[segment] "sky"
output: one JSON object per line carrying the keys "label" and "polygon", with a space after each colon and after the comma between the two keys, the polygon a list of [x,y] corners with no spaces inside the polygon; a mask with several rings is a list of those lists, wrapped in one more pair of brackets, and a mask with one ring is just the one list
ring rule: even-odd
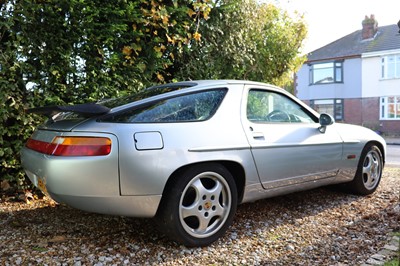
{"label": "sky", "polygon": [[400,0],[275,0],[276,4],[286,10],[291,14],[296,10],[300,13],[304,15],[305,20],[308,27],[308,36],[304,44],[303,53],[307,53],[326,45],[357,30],[361,30],[362,26],[362,20],[368,15],[374,14],[379,26],[383,26],[395,24],[400,20]]}

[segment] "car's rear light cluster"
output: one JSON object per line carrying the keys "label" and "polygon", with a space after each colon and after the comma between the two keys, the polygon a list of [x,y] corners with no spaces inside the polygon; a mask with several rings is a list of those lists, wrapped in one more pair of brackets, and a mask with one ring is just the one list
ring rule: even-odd
{"label": "car's rear light cluster", "polygon": [[108,155],[111,151],[111,141],[109,138],[99,137],[56,137],[50,142],[46,142],[30,138],[25,146],[28,148],[44,154],[56,156],[99,156]]}

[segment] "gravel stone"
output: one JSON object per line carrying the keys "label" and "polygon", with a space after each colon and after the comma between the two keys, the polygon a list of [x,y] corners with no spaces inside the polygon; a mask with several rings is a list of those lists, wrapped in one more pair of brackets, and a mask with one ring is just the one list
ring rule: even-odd
{"label": "gravel stone", "polygon": [[381,265],[385,261],[390,260],[398,250],[399,238],[392,235],[400,230],[400,168],[385,168],[380,186],[374,194],[364,197],[347,194],[335,188],[322,188],[259,201],[239,206],[233,223],[224,236],[208,247],[188,248],[170,241],[163,234],[158,232],[154,222],[149,219],[142,219],[108,216],[79,211],[63,205],[59,205],[48,199],[30,199],[28,203],[0,197],[0,265],[133,265],[340,265]]}

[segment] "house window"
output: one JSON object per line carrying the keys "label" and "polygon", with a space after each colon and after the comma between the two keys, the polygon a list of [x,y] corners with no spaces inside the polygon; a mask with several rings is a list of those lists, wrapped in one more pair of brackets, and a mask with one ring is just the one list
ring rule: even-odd
{"label": "house window", "polygon": [[311,107],[319,113],[325,113],[329,114],[333,117],[334,117],[336,121],[342,121],[343,119],[343,100],[341,99],[328,99],[324,100],[311,100],[310,105]]}
{"label": "house window", "polygon": [[382,63],[382,73],[381,77],[385,79],[400,78],[400,54],[395,54],[397,55],[393,55],[382,57],[381,61]]}
{"label": "house window", "polygon": [[400,119],[400,96],[390,96],[388,97],[381,97],[380,106],[380,118],[385,120]]}
{"label": "house window", "polygon": [[322,63],[314,64],[310,66],[310,84],[318,84],[335,83],[339,83],[343,82],[343,63],[341,62],[336,61],[334,62]]}

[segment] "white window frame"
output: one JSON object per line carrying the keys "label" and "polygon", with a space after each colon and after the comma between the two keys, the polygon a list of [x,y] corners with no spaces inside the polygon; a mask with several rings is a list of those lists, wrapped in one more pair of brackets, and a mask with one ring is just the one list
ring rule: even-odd
{"label": "white window frame", "polygon": [[[400,95],[396,96],[389,96],[381,97],[380,100],[380,120],[400,120]],[[395,105],[393,106],[394,116],[396,117],[389,117],[390,111],[389,113],[390,108],[388,107],[391,105]],[[389,102],[389,98],[392,98],[390,97],[394,97],[394,102]]]}
{"label": "white window frame", "polygon": [[381,78],[384,79],[393,79],[400,78],[400,53],[395,53],[397,54],[392,54],[384,56],[381,57]]}

